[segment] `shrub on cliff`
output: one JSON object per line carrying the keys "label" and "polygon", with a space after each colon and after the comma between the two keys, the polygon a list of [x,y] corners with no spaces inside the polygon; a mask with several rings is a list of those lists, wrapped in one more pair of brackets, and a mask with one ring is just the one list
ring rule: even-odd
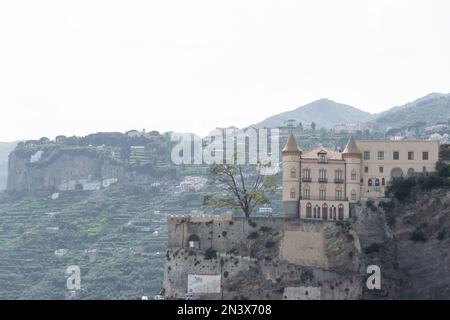
{"label": "shrub on cliff", "polygon": [[213,248],[210,248],[206,250],[204,254],[205,260],[209,260],[217,258],[217,251],[212,249]]}
{"label": "shrub on cliff", "polygon": [[259,234],[258,236],[258,232],[253,232],[249,234],[247,238],[248,239],[250,240],[258,238]]}
{"label": "shrub on cliff", "polygon": [[372,244],[365,248],[364,251],[365,254],[378,253],[382,247],[382,245],[377,243],[372,243]]}
{"label": "shrub on cliff", "polygon": [[411,241],[418,242],[426,242],[428,239],[428,237],[426,233],[426,229],[428,226],[429,225],[425,223],[417,227],[411,235],[410,238]]}
{"label": "shrub on cliff", "polygon": [[449,186],[450,186],[450,181],[446,178],[439,176],[432,176],[428,177],[419,179],[419,186],[424,190],[430,190],[442,187]]}
{"label": "shrub on cliff", "polygon": [[446,231],[448,230],[443,229],[445,230],[442,230],[438,233],[437,238],[440,241],[445,240],[446,237],[448,232]]}
{"label": "shrub on cliff", "polygon": [[404,200],[409,197],[410,194],[412,189],[416,186],[416,179],[415,177],[411,177],[406,179],[402,178],[393,180],[387,190],[387,195],[392,195],[396,198],[401,201]]}
{"label": "shrub on cliff", "polygon": [[379,207],[385,211],[387,214],[387,212],[391,212],[394,209],[395,205],[393,201],[383,201],[379,203]]}

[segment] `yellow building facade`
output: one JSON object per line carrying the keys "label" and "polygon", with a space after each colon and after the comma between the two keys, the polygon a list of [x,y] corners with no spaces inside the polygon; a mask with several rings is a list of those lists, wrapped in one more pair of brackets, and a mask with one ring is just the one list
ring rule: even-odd
{"label": "yellow building facade", "polygon": [[343,152],[340,152],[322,147],[306,152],[300,150],[292,133],[282,153],[283,161],[283,207],[284,215],[289,218],[316,219],[332,221],[349,219],[351,204],[359,201],[363,198],[377,198],[384,197],[386,188],[392,179],[420,174],[427,174],[435,171],[435,167],[439,157],[439,143],[435,141],[385,141],[365,140],[357,141],[350,137]]}

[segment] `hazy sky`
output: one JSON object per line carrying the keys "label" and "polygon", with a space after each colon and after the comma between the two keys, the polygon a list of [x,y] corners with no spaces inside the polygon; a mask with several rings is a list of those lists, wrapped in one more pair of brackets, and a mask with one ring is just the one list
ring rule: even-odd
{"label": "hazy sky", "polygon": [[217,126],[247,126],[279,112],[290,110],[322,97],[352,105],[373,113],[408,102],[431,92],[450,92],[450,0],[372,0],[288,1],[240,0],[82,1],[0,1],[0,141],[89,133],[101,131],[124,131],[132,129],[191,131],[203,134]]}

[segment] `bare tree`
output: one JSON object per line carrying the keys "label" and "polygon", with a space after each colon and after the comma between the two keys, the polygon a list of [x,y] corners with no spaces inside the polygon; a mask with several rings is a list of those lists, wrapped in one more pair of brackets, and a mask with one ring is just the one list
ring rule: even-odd
{"label": "bare tree", "polygon": [[256,206],[269,203],[268,195],[276,192],[276,176],[266,176],[261,174],[262,165],[257,166],[257,173],[251,182],[245,180],[241,165],[215,164],[210,169],[209,177],[211,182],[224,185],[227,193],[224,197],[217,197],[210,195],[206,195],[203,200],[203,204],[207,206],[211,206],[215,208],[223,208],[225,207],[242,210],[246,218],[249,218]]}

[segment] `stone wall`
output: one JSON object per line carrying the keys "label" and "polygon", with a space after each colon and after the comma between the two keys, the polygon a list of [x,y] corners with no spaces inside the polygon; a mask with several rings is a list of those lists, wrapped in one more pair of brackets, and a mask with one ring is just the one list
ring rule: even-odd
{"label": "stone wall", "polygon": [[[251,219],[214,216],[193,217],[189,216],[168,216],[168,240],[164,282],[165,295],[171,298],[182,298],[187,292],[187,280],[189,275],[214,275],[221,276],[221,293],[196,294],[195,298],[226,299],[285,299],[299,296],[294,294],[284,295],[285,288],[316,287],[320,288],[320,299],[356,299],[360,297],[362,283],[360,275],[360,249],[358,240],[345,223],[328,223],[280,218],[257,218]],[[191,239],[198,240],[198,248],[188,247]],[[317,297],[317,292],[313,296]]]}

